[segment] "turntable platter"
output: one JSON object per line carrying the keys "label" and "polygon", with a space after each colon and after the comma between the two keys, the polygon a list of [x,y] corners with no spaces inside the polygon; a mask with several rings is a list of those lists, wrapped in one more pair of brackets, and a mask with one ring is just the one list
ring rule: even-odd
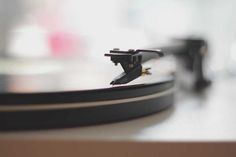
{"label": "turntable platter", "polygon": [[154,113],[164,109],[173,103],[174,78],[169,74],[158,73],[155,77],[161,63],[155,63],[157,68],[152,68],[153,75],[142,77],[126,85],[118,86],[113,86],[109,85],[110,80],[119,73],[119,69],[115,69],[110,73],[111,69],[105,68],[110,66],[100,64],[99,66],[83,65],[80,63],[78,71],[71,67],[59,72],[44,74],[37,74],[29,75],[17,74],[0,75],[1,82],[0,103],[0,130],[37,129],[50,128],[71,127],[96,124],[114,122],[138,117]]}

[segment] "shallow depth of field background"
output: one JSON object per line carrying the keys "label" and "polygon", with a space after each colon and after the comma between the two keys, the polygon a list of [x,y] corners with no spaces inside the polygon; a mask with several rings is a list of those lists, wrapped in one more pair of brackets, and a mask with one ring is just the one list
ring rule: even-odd
{"label": "shallow depth of field background", "polygon": [[30,60],[31,59],[41,59],[43,58],[55,60],[74,60],[82,58],[94,58],[102,60],[105,52],[114,47],[125,48],[134,48],[147,47],[150,45],[157,45],[167,38],[180,37],[197,36],[205,38],[209,43],[210,49],[210,53],[207,66],[212,72],[222,72],[225,74],[234,75],[236,67],[236,2],[233,0],[220,1],[216,0],[149,0],[101,0],[97,1],[89,0],[49,0],[12,0],[8,1],[4,0],[0,0],[0,57],[3,59],[9,58]]}

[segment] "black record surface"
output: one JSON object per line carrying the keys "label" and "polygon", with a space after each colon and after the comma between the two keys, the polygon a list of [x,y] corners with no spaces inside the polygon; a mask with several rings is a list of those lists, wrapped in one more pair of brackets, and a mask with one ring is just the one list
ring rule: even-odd
{"label": "black record surface", "polygon": [[[2,85],[1,84],[0,101],[0,130],[17,130],[54,128],[71,127],[114,122],[140,117],[160,111],[170,106],[173,102],[173,87],[174,85],[173,78],[169,79],[161,79],[158,81],[150,83],[136,83],[123,86],[99,88],[91,89],[93,88],[78,90],[58,90],[53,87],[56,90],[50,90],[53,85],[53,82],[60,80],[61,76],[69,76],[66,74],[60,75],[60,77],[56,76],[44,77],[36,76],[37,79],[27,79],[31,77],[1,76],[0,78]],[[57,81],[56,88],[60,85]],[[105,83],[109,85],[109,82],[105,80]],[[47,86],[51,86],[48,91]],[[41,85],[43,85],[43,89],[41,89]],[[29,88],[26,86],[30,84]],[[63,83],[66,80],[62,80]]]}

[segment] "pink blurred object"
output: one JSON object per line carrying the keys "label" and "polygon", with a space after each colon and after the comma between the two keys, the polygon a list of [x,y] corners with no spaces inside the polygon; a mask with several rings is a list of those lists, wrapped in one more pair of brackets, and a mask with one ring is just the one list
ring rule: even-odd
{"label": "pink blurred object", "polygon": [[71,33],[63,32],[54,32],[50,34],[48,40],[49,40],[49,44],[51,51],[54,57],[55,56],[69,56],[75,54],[78,50],[80,46],[80,44],[79,40],[77,36]]}

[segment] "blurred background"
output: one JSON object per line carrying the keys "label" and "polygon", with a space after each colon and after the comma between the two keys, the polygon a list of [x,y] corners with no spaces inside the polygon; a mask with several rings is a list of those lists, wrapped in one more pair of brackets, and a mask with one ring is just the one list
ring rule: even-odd
{"label": "blurred background", "polygon": [[[14,74],[18,73],[33,74],[33,73],[40,74],[59,70],[69,65],[77,66],[76,62],[83,65],[83,62],[95,62],[99,65],[109,61],[103,54],[113,48],[117,48],[131,49],[142,48],[160,44],[169,38],[195,36],[202,37],[208,41],[210,49],[209,57],[207,61],[207,67],[212,73],[212,75],[227,76],[234,76],[236,73],[236,1],[232,0],[226,0],[222,1],[216,0],[117,0],[100,0],[98,1],[90,0],[0,0],[0,74]],[[88,75],[95,75],[100,73],[91,73],[87,72]],[[105,77],[100,78],[105,80]]]}

